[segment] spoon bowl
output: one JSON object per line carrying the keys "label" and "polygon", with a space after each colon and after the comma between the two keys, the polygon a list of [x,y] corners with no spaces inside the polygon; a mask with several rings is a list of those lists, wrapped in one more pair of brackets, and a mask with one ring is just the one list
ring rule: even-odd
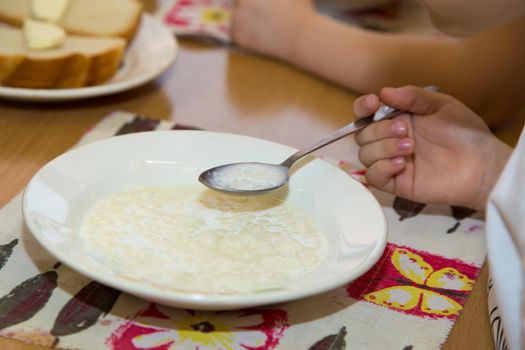
{"label": "spoon bowl", "polygon": [[257,162],[240,162],[227,164],[211,168],[201,173],[198,179],[202,183],[214,190],[231,194],[246,195],[251,195],[262,194],[266,192],[275,190],[285,185],[288,181],[288,174],[289,168],[280,164],[273,164]]}

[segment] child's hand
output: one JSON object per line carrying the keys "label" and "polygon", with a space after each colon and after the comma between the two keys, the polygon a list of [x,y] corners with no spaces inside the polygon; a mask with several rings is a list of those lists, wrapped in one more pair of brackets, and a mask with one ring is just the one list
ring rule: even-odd
{"label": "child's hand", "polygon": [[366,178],[370,185],[377,188],[414,201],[465,206],[480,210],[484,208],[489,194],[505,164],[512,150],[493,135],[483,121],[473,112],[460,102],[448,95],[432,92],[419,88],[408,86],[399,88],[384,88],[378,97],[374,95],[368,95],[358,98],[354,104],[354,113],[359,117],[370,115],[378,109],[380,100],[387,105],[411,112],[389,120],[374,123],[356,135],[356,141],[361,147],[359,151],[359,159],[368,168]]}
{"label": "child's hand", "polygon": [[311,0],[236,0],[233,15],[233,24],[232,35],[235,42],[241,46],[272,56],[284,59],[288,59],[291,55],[292,46],[295,38],[310,17],[315,16],[315,11]]}

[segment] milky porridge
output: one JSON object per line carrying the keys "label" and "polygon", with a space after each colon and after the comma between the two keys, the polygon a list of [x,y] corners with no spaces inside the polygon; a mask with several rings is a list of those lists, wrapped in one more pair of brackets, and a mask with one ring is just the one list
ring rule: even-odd
{"label": "milky porridge", "polygon": [[153,285],[160,288],[205,293],[243,293],[278,288],[300,277],[320,264],[328,253],[328,240],[307,215],[279,200],[268,196],[242,197],[223,195],[199,186],[183,186],[179,187],[151,187],[113,195],[95,204],[84,217],[80,233],[81,241],[89,254],[121,276]]}

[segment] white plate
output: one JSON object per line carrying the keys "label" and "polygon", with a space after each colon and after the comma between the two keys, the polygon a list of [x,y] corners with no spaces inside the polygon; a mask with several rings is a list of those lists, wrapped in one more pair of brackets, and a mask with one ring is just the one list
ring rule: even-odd
{"label": "white plate", "polygon": [[226,162],[255,160],[265,162],[280,162],[296,150],[290,147],[259,139],[239,135],[198,131],[157,131],[120,136],[93,143],[65,153],[44,166],[32,179],[25,190],[23,201],[23,214],[29,228],[38,241],[56,258],[85,275],[102,283],[158,303],[187,308],[225,310],[282,302],[317,294],[345,284],[366,272],[380,258],[386,243],[386,221],[380,205],[368,190],[337,167],[314,157],[300,167],[295,167],[289,185],[275,194],[292,206],[304,210],[327,236],[330,246],[328,256],[317,268],[279,289],[249,293],[225,294],[201,294],[157,287],[121,277],[91,257],[83,248],[78,238],[78,231],[84,214],[96,202],[114,193],[143,187],[199,184],[197,178],[201,171]]}
{"label": "white plate", "polygon": [[34,89],[16,88],[0,86],[0,98],[23,101],[44,102],[53,102],[75,100],[113,94],[134,88],[152,80],[158,76],[168,68],[174,60],[177,52],[177,41],[173,34],[157,20],[148,15],[144,14],[138,31],[130,46],[127,48],[122,65],[113,78],[103,84],[89,87],[64,89]]}

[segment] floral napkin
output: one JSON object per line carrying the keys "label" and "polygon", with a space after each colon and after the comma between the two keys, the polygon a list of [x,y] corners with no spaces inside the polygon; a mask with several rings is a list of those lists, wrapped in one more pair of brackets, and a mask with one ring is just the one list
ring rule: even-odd
{"label": "floral napkin", "polygon": [[232,12],[233,0],[167,0],[155,15],[178,36],[189,36],[213,40],[226,43],[230,42],[231,12]]}
{"label": "floral napkin", "polygon": [[[320,295],[286,303],[226,312],[195,311],[157,305],[92,281],[63,265],[46,252],[33,237],[24,224],[21,212],[21,194],[16,197],[0,211],[0,336],[48,347],[87,350],[171,350],[180,349],[203,350],[271,350],[276,349],[303,350],[380,349],[385,350],[438,349],[445,341],[472,289],[485,256],[484,223],[468,208],[424,205],[374,191],[382,206],[388,221],[388,244],[382,257],[374,267],[354,282]],[[189,129],[193,127],[153,120],[123,112],[114,112],[95,126],[80,140],[79,145],[120,134],[170,129]],[[365,185],[363,169],[357,164],[328,160]]]}

